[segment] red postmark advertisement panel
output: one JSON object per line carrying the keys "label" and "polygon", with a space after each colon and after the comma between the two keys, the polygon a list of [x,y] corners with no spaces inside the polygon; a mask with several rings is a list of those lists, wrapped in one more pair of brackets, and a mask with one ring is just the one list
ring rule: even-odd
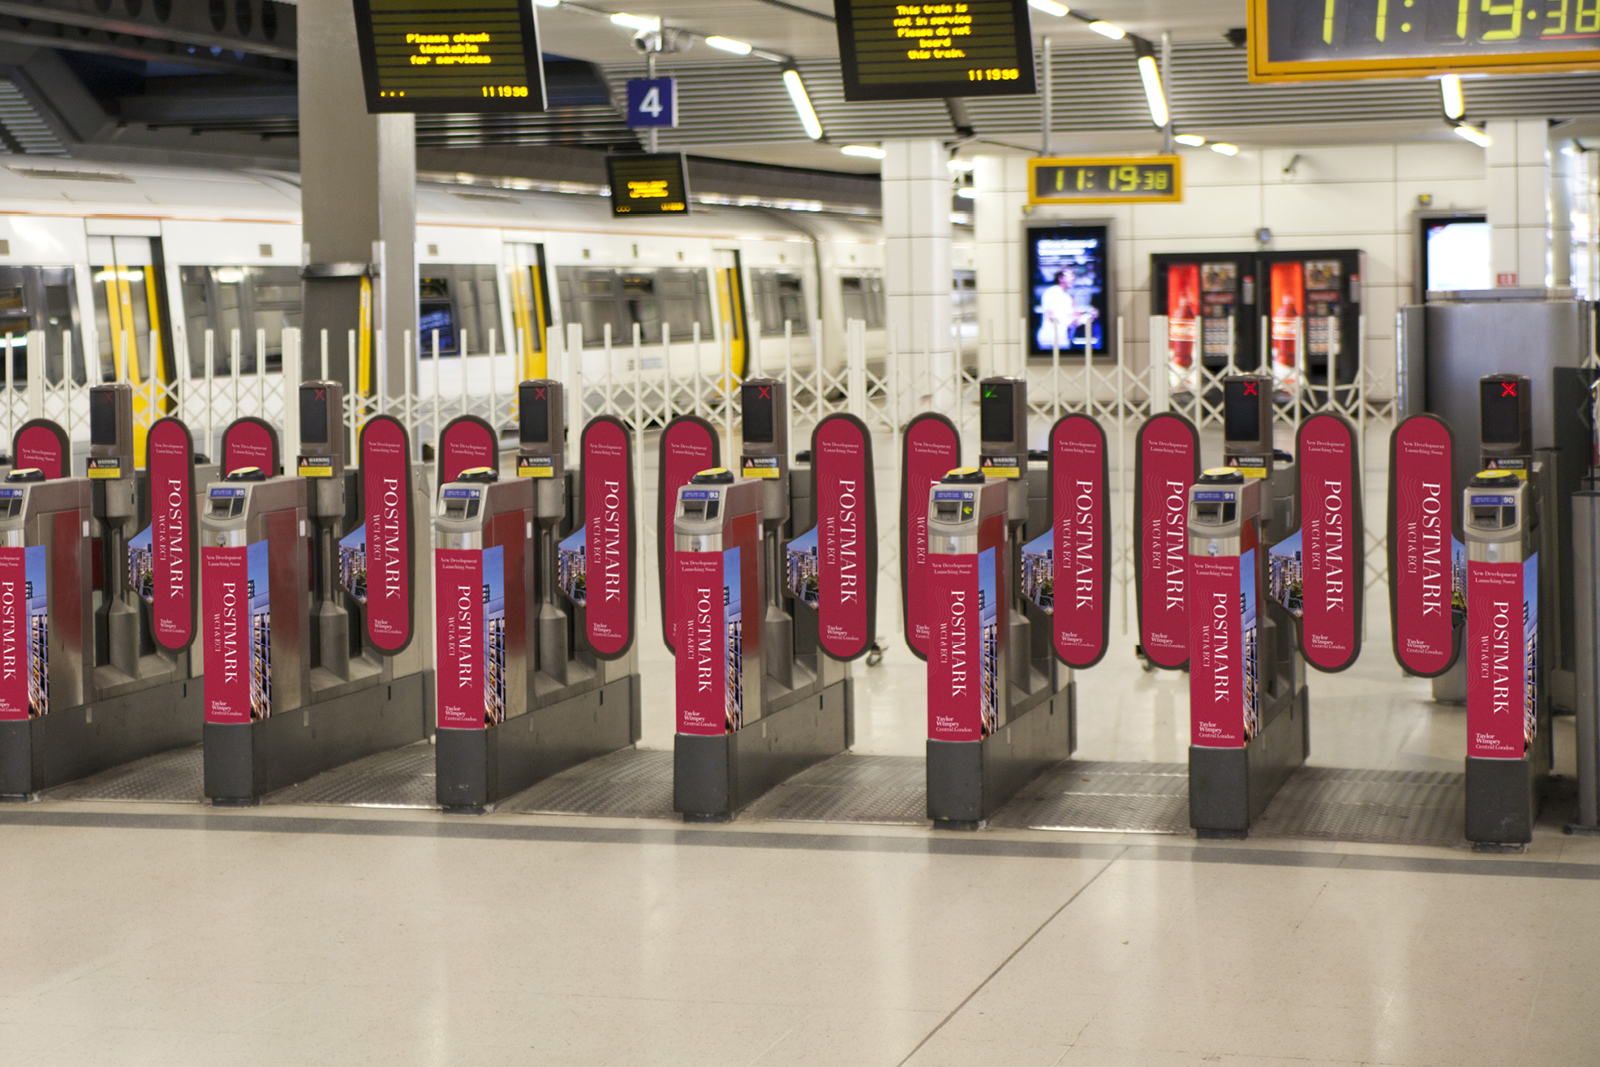
{"label": "red postmark advertisement panel", "polygon": [[390,416],[378,415],[367,421],[361,430],[359,471],[366,527],[366,636],[372,645],[388,656],[406,649],[412,638],[414,623],[413,571],[415,558],[410,439],[402,423]]}
{"label": "red postmark advertisement panel", "polygon": [[484,573],[484,552],[478,549],[435,549],[435,586],[438,610],[436,661],[438,727],[446,729],[484,729],[488,724],[485,696]]}
{"label": "red postmark advertisement panel", "polygon": [[222,444],[222,476],[240,469],[255,467],[270,478],[279,473],[279,446],[276,430],[269,424],[259,418],[248,416],[237,419],[225,429]]}
{"label": "red postmark advertisement panel", "polygon": [[983,643],[980,604],[980,555],[971,553],[955,555],[930,555],[925,569],[926,603],[931,621],[930,648],[927,671],[928,739],[943,741],[978,741],[983,739],[982,650]]}
{"label": "red postmark advertisement panel", "polygon": [[498,468],[498,445],[496,431],[484,420],[476,416],[464,415],[451,420],[440,435],[438,467],[440,486],[456,480],[462,471],[481,467]]}
{"label": "red postmark advertisement panel", "polygon": [[48,481],[68,476],[70,465],[70,448],[66,432],[56,423],[47,419],[35,419],[26,423],[16,431],[13,443],[14,469],[40,469]]}
{"label": "red postmark advertisement panel", "polygon": [[1094,419],[1083,415],[1067,415],[1051,429],[1049,454],[1054,546],[1053,593],[1053,646],[1059,659],[1072,668],[1086,668],[1095,665],[1105,654],[1109,629],[1109,554],[1105,545],[1110,526],[1107,492],[1107,454],[1105,433]]}
{"label": "red postmark advertisement panel", "polygon": [[1311,665],[1325,672],[1341,671],[1355,662],[1361,650],[1359,619],[1362,607],[1362,583],[1359,567],[1364,560],[1364,535],[1354,427],[1337,414],[1316,414],[1303,423],[1297,436],[1297,449],[1301,523],[1303,611],[1300,630],[1302,651]]}
{"label": "red postmark advertisement panel", "polygon": [[674,590],[677,573],[673,518],[679,489],[697,473],[719,465],[720,442],[716,431],[709,422],[696,416],[680,416],[670,421],[662,432],[658,493],[658,570],[661,577],[661,598],[664,640],[669,650],[675,650],[673,611],[679,603]]}
{"label": "red postmark advertisement panel", "polygon": [[612,659],[624,656],[632,644],[634,619],[634,501],[630,435],[622,423],[610,416],[593,418],[584,428],[581,446],[586,516],[587,594],[585,613],[588,642],[600,658]]}
{"label": "red postmark advertisement panel", "polygon": [[157,645],[170,652],[187,648],[194,641],[196,610],[195,583],[197,566],[193,448],[190,432],[180,420],[163,417],[150,427],[147,444],[147,467],[152,513],[150,545],[152,636]]}
{"label": "red postmark advertisement panel", "polygon": [[1410,673],[1425,677],[1436,677],[1452,667],[1459,653],[1454,617],[1452,544],[1454,531],[1453,436],[1448,425],[1436,416],[1424,414],[1410,417],[1395,429],[1391,440],[1388,539],[1392,630],[1396,660]]}
{"label": "red postmark advertisement panel", "polygon": [[675,657],[677,733],[721,736],[729,731],[728,670],[726,591],[729,582],[723,552],[676,552],[674,585],[678,598],[675,613],[680,646]]}
{"label": "red postmark advertisement panel", "polygon": [[1188,493],[1199,474],[1198,432],[1190,421],[1179,415],[1162,413],[1151,417],[1140,429],[1137,440],[1135,518],[1137,566],[1136,571],[1140,647],[1151,664],[1164,669],[1182,669],[1189,661],[1187,517]]}
{"label": "red postmark advertisement panel", "polygon": [[204,614],[203,638],[205,722],[221,724],[247,724],[252,720],[250,574],[247,548],[208,547],[204,549],[202,573]]}
{"label": "red postmark advertisement panel", "polygon": [[929,599],[930,586],[927,515],[929,489],[950,471],[960,466],[960,436],[951,420],[936,413],[923,413],[913,418],[904,430],[902,446],[901,542],[900,547],[905,639],[911,651],[921,659],[928,659],[936,616]]}
{"label": "red postmark advertisement panel", "polygon": [[30,718],[29,669],[29,616],[25,548],[0,548],[0,721],[24,721]]}
{"label": "red postmark advertisement panel", "polygon": [[1493,563],[1469,560],[1467,584],[1467,717],[1469,757],[1496,759],[1521,759],[1533,735],[1535,690],[1529,683],[1536,653],[1537,602],[1529,599],[1537,580],[1537,555],[1526,562]]}
{"label": "red postmark advertisement panel", "polygon": [[1193,600],[1190,615],[1190,659],[1191,745],[1207,747],[1242,747],[1246,742],[1241,645],[1242,638],[1241,613],[1239,609],[1241,581],[1241,556],[1191,557],[1189,572]]}
{"label": "red postmark advertisement panel", "polygon": [[873,646],[876,611],[876,512],[870,435],[862,422],[853,415],[842,414],[826,417],[813,432],[812,451],[817,515],[819,644],[829,656],[842,660],[857,658]]}

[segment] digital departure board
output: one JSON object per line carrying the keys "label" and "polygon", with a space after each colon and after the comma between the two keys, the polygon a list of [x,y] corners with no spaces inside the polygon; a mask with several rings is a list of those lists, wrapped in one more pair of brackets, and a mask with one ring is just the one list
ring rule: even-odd
{"label": "digital departure board", "polygon": [[369,112],[493,112],[538,112],[546,109],[545,84],[533,0],[381,0],[353,0],[360,52]]}
{"label": "digital departure board", "polygon": [[613,216],[682,215],[689,213],[688,185],[684,158],[680,152],[608,156],[606,160]]}
{"label": "digital departure board", "polygon": [[1449,72],[1516,72],[1600,70],[1600,0],[1251,0],[1248,40],[1250,81],[1283,81],[1420,76]]}
{"label": "digital departure board", "polygon": [[969,0],[965,2],[895,2],[891,0],[834,0],[845,97],[848,101],[1024,95],[1035,93],[1034,61],[1027,0]]}
{"label": "digital departure board", "polygon": [[1182,159],[1178,156],[1121,158],[1092,157],[1079,159],[1029,159],[1030,183],[1030,204],[1072,203],[1137,203],[1182,202]]}

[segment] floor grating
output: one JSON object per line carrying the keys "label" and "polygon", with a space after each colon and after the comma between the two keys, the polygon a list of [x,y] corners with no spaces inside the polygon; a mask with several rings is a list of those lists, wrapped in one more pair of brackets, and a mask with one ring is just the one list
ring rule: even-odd
{"label": "floor grating", "polygon": [[844,753],[821,762],[782,783],[744,809],[740,818],[756,820],[893,824],[926,824],[925,758]]}
{"label": "floor grating", "polygon": [[46,790],[41,796],[45,800],[165,803],[204,803],[203,748],[197,744],[148,757],[108,769],[95,775]]}
{"label": "floor grating", "polygon": [[497,811],[524,814],[561,814],[632,818],[673,818],[673,751],[624,749],[579,765],[544,780],[498,804]]}
{"label": "floor grating", "polygon": [[1188,773],[1186,764],[1130,763],[1090,761],[1070,761],[1053,768],[1032,781],[988,821],[996,828],[1138,832],[1178,834],[1189,834]]}
{"label": "floor grating", "polygon": [[1354,770],[1304,766],[1296,772],[1278,793],[1252,831],[1252,836],[1320,839],[1387,844],[1464,847],[1465,807],[1464,774],[1445,772]]}
{"label": "floor grating", "polygon": [[344,806],[423,809],[437,808],[434,746],[425,740],[397,749],[378,753],[326,771],[306,781],[269,794],[261,803],[273,805],[339,805]]}

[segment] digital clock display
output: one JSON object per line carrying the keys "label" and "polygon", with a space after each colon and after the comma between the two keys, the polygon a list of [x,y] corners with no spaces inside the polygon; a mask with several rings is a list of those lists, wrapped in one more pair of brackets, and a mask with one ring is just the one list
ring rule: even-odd
{"label": "digital clock display", "polygon": [[1127,158],[1045,159],[1030,160],[1030,204],[1093,203],[1180,202],[1182,198],[1182,159],[1177,156]]}
{"label": "digital clock display", "polygon": [[1600,0],[1251,0],[1249,43],[1251,80],[1260,81],[1415,76],[1446,72],[1600,70]]}
{"label": "digital clock display", "polygon": [[425,113],[430,112],[539,112],[547,108],[542,61],[532,0],[468,0],[454,5],[445,0],[353,0],[357,32],[369,112]]}
{"label": "digital clock display", "polygon": [[608,156],[606,162],[614,216],[663,215],[683,215],[689,213],[689,196],[684,157],[680,152]]}
{"label": "digital clock display", "polygon": [[1027,0],[940,0],[936,2],[895,2],[891,0],[834,0],[845,97],[848,101],[1024,95],[1035,93],[1034,59]]}

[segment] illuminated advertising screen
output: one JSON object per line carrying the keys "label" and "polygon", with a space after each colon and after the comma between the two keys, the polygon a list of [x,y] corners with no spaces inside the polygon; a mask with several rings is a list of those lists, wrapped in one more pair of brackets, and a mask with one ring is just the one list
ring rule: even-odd
{"label": "illuminated advertising screen", "polygon": [[1446,218],[1423,218],[1421,225],[1422,255],[1422,293],[1442,291],[1483,290],[1493,288],[1493,274],[1490,264],[1489,226],[1484,216]]}
{"label": "illuminated advertising screen", "polygon": [[1027,0],[969,0],[965,2],[908,3],[891,0],[835,0],[835,13],[845,97],[849,101],[901,99],[937,99],[1005,95],[1035,94],[1035,67]]}
{"label": "illuminated advertising screen", "polygon": [[1062,355],[1109,354],[1108,327],[1112,286],[1109,265],[1110,227],[1105,224],[1032,227],[1025,231],[1029,304],[1030,352],[1037,356],[1048,356],[1058,349]]}
{"label": "illuminated advertising screen", "polygon": [[1251,80],[1305,80],[1368,77],[1424,76],[1431,73],[1475,71],[1516,72],[1600,69],[1600,6],[1589,0],[1408,0],[1402,3],[1369,0],[1251,0],[1248,40]]}
{"label": "illuminated advertising screen", "polygon": [[533,0],[471,0],[467,3],[448,3],[443,0],[352,0],[369,112],[425,113],[430,112],[482,113],[538,112],[546,109],[545,84]]}
{"label": "illuminated advertising screen", "polygon": [[613,216],[662,215],[683,215],[689,213],[689,196],[684,157],[679,153],[660,153],[606,157]]}

